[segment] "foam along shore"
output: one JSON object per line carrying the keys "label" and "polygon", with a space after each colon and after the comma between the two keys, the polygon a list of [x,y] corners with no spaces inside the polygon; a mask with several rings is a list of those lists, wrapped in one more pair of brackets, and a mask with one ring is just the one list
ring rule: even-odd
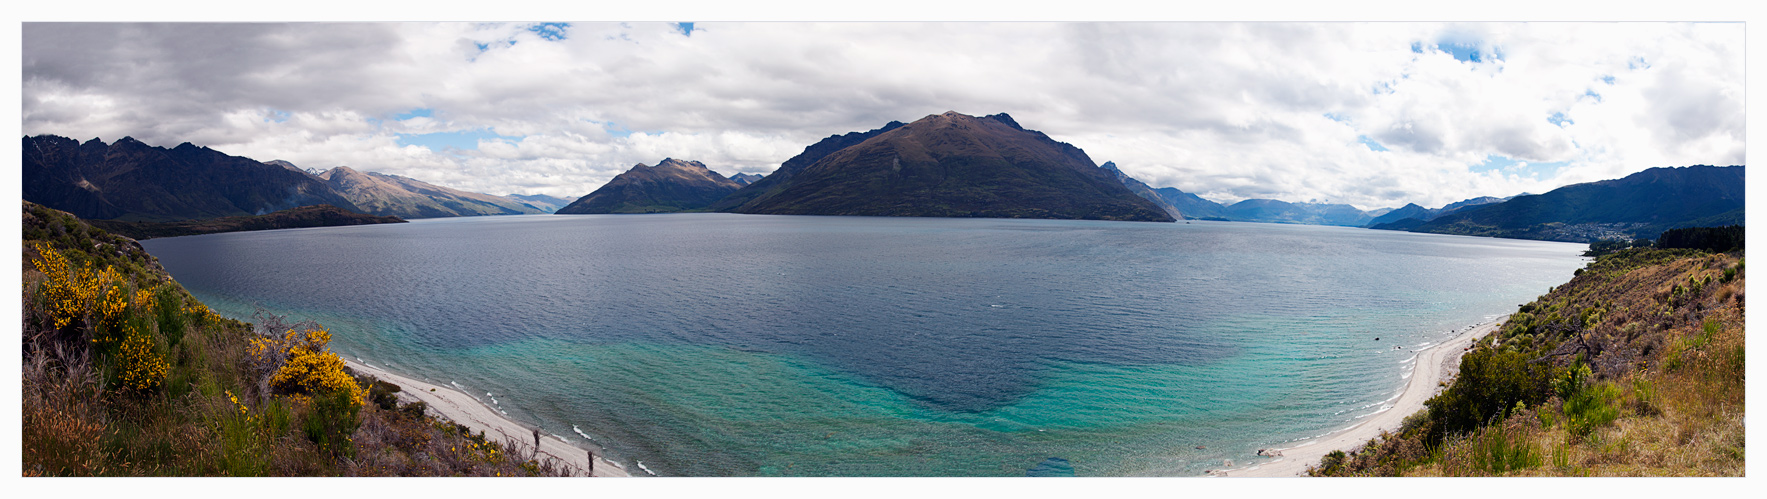
{"label": "foam along shore", "polygon": [[[498,442],[509,441],[519,442],[523,445],[533,445],[533,428],[516,422],[476,399],[458,390],[405,377],[377,367],[346,359],[346,364],[359,373],[371,375],[381,380],[401,387],[400,398],[425,402],[434,414],[466,426],[476,432],[483,432],[487,439]],[[589,450],[572,444],[542,431],[540,451],[575,469],[579,474],[590,465]],[[592,470],[595,477],[626,477],[631,476],[623,466],[596,455]]]}
{"label": "foam along shore", "polygon": [[1400,396],[1381,412],[1367,417],[1357,424],[1321,438],[1308,441],[1287,449],[1276,449],[1269,454],[1278,454],[1274,459],[1243,468],[1211,471],[1211,476],[1258,477],[1279,477],[1304,476],[1309,466],[1316,466],[1325,455],[1335,450],[1351,451],[1380,435],[1381,431],[1397,431],[1405,418],[1425,409],[1424,402],[1441,391],[1440,383],[1450,378],[1457,372],[1461,356],[1475,341],[1500,327],[1509,316],[1505,315],[1488,322],[1477,325],[1454,337],[1420,352],[1413,369],[1413,373]]}

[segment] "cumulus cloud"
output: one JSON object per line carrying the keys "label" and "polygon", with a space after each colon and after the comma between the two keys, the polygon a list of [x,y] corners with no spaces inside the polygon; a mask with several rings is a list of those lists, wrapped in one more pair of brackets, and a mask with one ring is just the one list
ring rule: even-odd
{"label": "cumulus cloud", "polygon": [[[1370,208],[1415,202],[1432,207],[1474,196],[1540,192],[1568,183],[1613,178],[1653,166],[1744,162],[1742,28],[1741,24],[1095,23],[700,23],[690,33],[673,23],[580,23],[543,26],[501,23],[197,24],[24,24],[23,33],[24,132],[113,140],[127,135],[159,146],[190,142],[261,160],[284,159],[306,167],[353,166],[476,191],[581,196],[637,162],[653,164],[665,157],[698,160],[723,173],[766,173],[820,138],[951,110],[972,114],[1011,113],[1021,124],[1077,146],[1156,186],[1172,186],[1225,202],[1255,197],[1342,202]],[[483,137],[457,148],[415,146],[410,138],[437,132]],[[1494,156],[1529,164],[1529,168],[1479,168]]]}

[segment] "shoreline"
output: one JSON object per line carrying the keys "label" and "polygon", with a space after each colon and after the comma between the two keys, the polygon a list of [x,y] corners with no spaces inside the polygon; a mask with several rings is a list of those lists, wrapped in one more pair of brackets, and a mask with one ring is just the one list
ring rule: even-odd
{"label": "shoreline", "polygon": [[1348,427],[1338,429],[1323,437],[1303,442],[1291,447],[1274,449],[1277,458],[1248,466],[1222,470],[1211,470],[1207,476],[1254,477],[1281,477],[1304,476],[1308,467],[1317,464],[1327,454],[1336,450],[1353,451],[1385,431],[1396,431],[1407,417],[1425,409],[1424,402],[1442,390],[1440,383],[1450,379],[1458,371],[1459,361],[1467,348],[1479,339],[1498,329],[1510,316],[1506,314],[1489,321],[1472,326],[1450,338],[1419,352],[1410,377],[1399,397],[1381,410]]}
{"label": "shoreline", "polygon": [[[422,401],[428,405],[429,414],[466,426],[476,432],[483,432],[487,439],[500,442],[510,440],[526,445],[533,440],[533,427],[515,421],[467,394],[452,387],[438,385],[410,378],[384,369],[346,358],[345,363],[358,373],[370,375],[401,387],[397,395],[400,399]],[[590,465],[589,456],[590,450],[563,440],[543,431],[539,452],[556,459],[580,473]],[[628,477],[632,476],[624,466],[597,454],[594,458],[592,477]]]}

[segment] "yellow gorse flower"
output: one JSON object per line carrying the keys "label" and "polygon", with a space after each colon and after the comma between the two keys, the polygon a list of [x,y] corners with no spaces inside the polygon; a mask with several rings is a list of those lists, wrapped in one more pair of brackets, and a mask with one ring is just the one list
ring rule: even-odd
{"label": "yellow gorse flower", "polygon": [[342,390],[349,395],[352,403],[359,406],[364,403],[366,392],[345,370],[346,365],[340,357],[327,348],[331,337],[329,331],[321,328],[304,331],[287,330],[281,338],[261,337],[253,339],[248,349],[250,354],[261,361],[267,361],[279,354],[285,357],[272,374],[269,381],[270,386],[281,391],[298,394],[312,394]]}
{"label": "yellow gorse flower", "polygon": [[152,289],[142,289],[131,293],[124,278],[114,267],[108,266],[99,271],[89,264],[76,268],[66,257],[43,242],[33,246],[41,257],[32,260],[33,265],[47,276],[37,291],[47,302],[53,325],[58,329],[79,325],[85,328],[95,347],[114,353],[112,361],[117,369],[117,386],[129,390],[150,390],[159,387],[169,371],[169,366],[156,349],[156,338],[152,331],[125,324],[130,307],[151,308],[154,304]]}

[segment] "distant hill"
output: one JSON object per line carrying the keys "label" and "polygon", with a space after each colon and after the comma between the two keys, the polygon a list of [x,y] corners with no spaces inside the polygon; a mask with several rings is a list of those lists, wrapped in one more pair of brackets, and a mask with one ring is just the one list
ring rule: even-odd
{"label": "distant hill", "polygon": [[1433,217],[1437,217],[1458,211],[1465,208],[1501,202],[1520,196],[1533,195],[1528,193],[1523,193],[1516,196],[1505,197],[1501,198],[1489,196],[1482,196],[1448,204],[1441,208],[1434,211]]}
{"label": "distant hill", "polygon": [[1152,202],[1135,195],[1109,171],[1100,168],[1078,148],[1023,128],[1005,114],[978,117],[949,112],[902,125],[894,123],[870,132],[830,137],[783,164],[780,169],[714,205],[714,209],[744,213],[879,216],[975,217],[1170,221],[1174,218]]}
{"label": "distant hill", "polygon": [[1237,221],[1347,226],[1358,227],[1373,219],[1369,214],[1350,205],[1342,204],[1308,203],[1293,203],[1270,199],[1249,199],[1225,207],[1226,219]]}
{"label": "distant hill", "polygon": [[370,172],[360,172],[345,166],[337,166],[317,175],[356,205],[361,212],[375,215],[408,218],[427,218],[491,215],[534,214],[542,211],[504,197],[464,191],[435,185],[407,177]]}
{"label": "distant hill", "polygon": [[1392,227],[1414,227],[1444,215],[1456,212],[1465,208],[1506,201],[1514,197],[1500,198],[1488,196],[1483,196],[1448,204],[1438,209],[1431,209],[1410,203],[1403,207],[1378,215],[1364,226],[1372,228],[1379,225],[1398,224]]}
{"label": "distant hill", "polygon": [[263,163],[186,143],[170,149],[148,145],[127,136],[110,145],[96,138],[83,143],[51,134],[23,138],[23,198],[86,219],[114,219],[130,221],[167,221],[261,214],[302,206],[326,204],[357,211],[358,207],[315,176],[294,169]]}
{"label": "distant hill", "polygon": [[1425,221],[1434,218],[1436,211],[1413,203],[1409,203],[1404,206],[1373,218],[1367,225],[1370,226],[1389,223],[1407,219],[1419,219]]}
{"label": "distant hill", "polygon": [[1152,202],[1174,218],[1179,219],[1186,218],[1181,211],[1162,197],[1157,191],[1141,181],[1130,176],[1120,170],[1113,162],[1107,161],[1099,167],[1113,173],[1117,179],[1121,182],[1132,192],[1139,196]]}
{"label": "distant hill", "polygon": [[742,173],[738,173],[729,177],[732,181],[745,186],[761,179],[763,176],[758,174]]}
{"label": "distant hill", "polygon": [[1504,202],[1464,208],[1423,223],[1400,221],[1371,227],[1378,229],[1574,242],[1589,242],[1600,239],[1654,238],[1666,229],[1683,227],[1727,225],[1742,222],[1744,206],[1744,166],[1719,167],[1700,165],[1688,167],[1652,168],[1618,179],[1570,185],[1539,195],[1519,196]]}
{"label": "distant hill", "polygon": [[510,194],[503,197],[514,200],[529,207],[539,211],[541,213],[554,213],[559,209],[571,203],[572,200],[539,194],[532,195]]}
{"label": "distant hill", "polygon": [[1174,207],[1188,219],[1226,220],[1227,212],[1223,205],[1180,190],[1172,187],[1163,187],[1154,190],[1167,204]]}
{"label": "distant hill", "polygon": [[140,240],[159,237],[171,237],[215,233],[311,227],[357,225],[407,222],[397,217],[365,215],[329,205],[317,205],[296,208],[260,215],[168,222],[126,222],[110,220],[92,220],[87,223],[109,232]]}
{"label": "distant hill", "polygon": [[698,161],[684,161],[667,158],[654,167],[641,163],[614,178],[593,192],[558,210],[558,214],[664,213],[704,209],[709,205],[740,189],[741,185],[711,170]]}

